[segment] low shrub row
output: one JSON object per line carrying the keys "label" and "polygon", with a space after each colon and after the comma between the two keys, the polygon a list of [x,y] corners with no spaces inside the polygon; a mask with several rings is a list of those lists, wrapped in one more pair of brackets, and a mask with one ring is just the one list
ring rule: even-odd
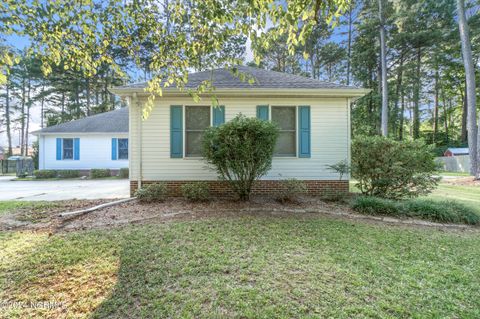
{"label": "low shrub row", "polygon": [[34,173],[35,178],[40,179],[44,179],[63,178],[78,178],[80,175],[80,171],[76,170],[35,170]]}
{"label": "low shrub row", "polygon": [[35,170],[34,173],[35,178],[41,179],[45,179],[56,178],[57,176],[57,171],[55,170]]}
{"label": "low shrub row", "polygon": [[90,176],[92,179],[101,178],[112,177],[110,169],[91,169],[90,172]]}
{"label": "low shrub row", "polygon": [[414,199],[398,201],[369,196],[359,196],[351,201],[351,206],[354,211],[364,214],[375,215],[384,215],[398,217],[408,217],[446,223],[461,223],[473,225],[480,224],[480,216],[471,208],[461,203],[454,201],[436,201],[425,199]]}

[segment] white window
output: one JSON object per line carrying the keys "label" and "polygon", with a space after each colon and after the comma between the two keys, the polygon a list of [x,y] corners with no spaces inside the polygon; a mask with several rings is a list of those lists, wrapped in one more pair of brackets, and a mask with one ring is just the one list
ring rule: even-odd
{"label": "white window", "polygon": [[271,121],[277,124],[280,130],[279,135],[274,152],[274,156],[283,157],[296,157],[296,142],[297,138],[296,127],[296,106],[271,106]]}
{"label": "white window", "polygon": [[128,139],[126,138],[119,138],[118,141],[118,159],[121,160],[128,160]]}
{"label": "white window", "polygon": [[74,147],[73,138],[63,138],[62,147],[62,158],[65,160],[73,160],[74,156]]}
{"label": "white window", "polygon": [[185,157],[202,157],[202,141],[204,132],[211,124],[211,113],[210,106],[185,106]]}

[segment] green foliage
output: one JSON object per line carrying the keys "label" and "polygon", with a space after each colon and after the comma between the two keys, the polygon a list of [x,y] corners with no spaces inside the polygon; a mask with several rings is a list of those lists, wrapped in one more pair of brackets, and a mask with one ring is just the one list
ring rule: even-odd
{"label": "green foliage", "polygon": [[282,203],[293,202],[298,202],[299,196],[306,194],[308,190],[306,185],[304,182],[294,178],[288,178],[290,179],[285,179],[280,182],[280,190],[277,196],[277,200]]}
{"label": "green foliage", "polygon": [[166,198],[168,191],[167,187],[165,183],[154,183],[145,186],[137,190],[134,195],[139,201],[144,203],[159,202],[163,202]]}
{"label": "green foliage", "polygon": [[191,201],[208,201],[210,198],[210,193],[208,183],[204,182],[193,182],[191,183],[187,183],[181,186],[181,190],[183,197]]}
{"label": "green foliage", "polygon": [[352,175],[357,181],[357,186],[362,194],[387,198],[396,199],[412,197],[427,194],[433,190],[438,184],[439,178],[434,176],[438,167],[434,160],[435,157],[430,147],[420,140],[410,141],[396,141],[388,138],[377,136],[372,136],[368,137],[356,137],[352,143]]}
{"label": "green foliage", "polygon": [[80,176],[80,171],[78,170],[58,170],[57,172],[57,176],[60,178],[76,178]]}
{"label": "green foliage", "polygon": [[55,170],[35,170],[34,172],[34,176],[38,179],[45,179],[56,178],[57,176],[57,171]]}
{"label": "green foliage", "polygon": [[119,175],[117,175],[121,178],[125,178],[123,179],[129,178],[129,168],[121,168],[119,171]]}
{"label": "green foliage", "polygon": [[90,172],[90,178],[94,179],[99,178],[104,178],[111,177],[111,173],[110,169],[91,169]]}
{"label": "green foliage", "polygon": [[353,200],[351,205],[353,210],[363,214],[376,215],[383,215],[399,217],[409,217],[445,223],[461,223],[475,225],[480,224],[480,216],[471,208],[463,204],[456,201],[438,201],[423,199],[412,199],[400,201],[396,201],[387,199],[370,196],[359,196]]}
{"label": "green foliage", "polygon": [[326,165],[327,168],[338,173],[339,175],[339,180],[342,180],[343,176],[348,174],[349,172],[350,174],[350,166],[347,161],[348,160],[343,160],[339,162],[331,165]]}
{"label": "green foliage", "polygon": [[230,121],[217,127],[210,127],[205,132],[203,142],[203,154],[206,161],[214,167],[220,178],[228,181],[230,186],[241,200],[248,200],[251,192],[254,181],[265,175],[270,170],[271,166],[274,149],[278,135],[278,128],[270,122],[244,116],[240,114]]}

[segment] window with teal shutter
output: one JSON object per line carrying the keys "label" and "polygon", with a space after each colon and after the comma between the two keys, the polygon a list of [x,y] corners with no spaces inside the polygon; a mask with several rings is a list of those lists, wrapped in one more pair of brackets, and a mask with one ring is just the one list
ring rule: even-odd
{"label": "window with teal shutter", "polygon": [[183,107],[180,105],[172,105],[170,109],[170,146],[171,158],[183,158]]}
{"label": "window with teal shutter", "polygon": [[62,138],[56,138],[56,160],[62,160]]}
{"label": "window with teal shutter", "polygon": [[218,107],[213,107],[213,126],[218,126],[225,123],[225,106],[216,106]]}
{"label": "window with teal shutter", "polygon": [[111,159],[113,160],[117,160],[117,140],[118,142],[117,138],[112,138],[111,153]]}
{"label": "window with teal shutter", "polygon": [[258,105],[257,107],[256,114],[258,119],[264,120],[268,121],[269,119],[269,106],[267,105]]}
{"label": "window with teal shutter", "polygon": [[78,138],[74,138],[74,160],[80,160],[80,139]]}
{"label": "window with teal shutter", "polygon": [[298,125],[299,129],[298,136],[299,142],[298,157],[307,158],[311,157],[311,123],[310,110],[310,106],[298,106]]}

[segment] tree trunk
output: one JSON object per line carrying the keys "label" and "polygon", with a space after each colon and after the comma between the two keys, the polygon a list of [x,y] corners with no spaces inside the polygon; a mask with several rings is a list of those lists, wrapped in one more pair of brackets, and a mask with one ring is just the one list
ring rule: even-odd
{"label": "tree trunk", "polygon": [[347,71],[346,78],[346,84],[350,86],[351,58],[351,52],[352,32],[352,28],[353,22],[352,15],[353,5],[354,4],[350,3],[348,17],[348,30],[347,51],[347,68],[346,73]]}
{"label": "tree trunk", "polygon": [[41,115],[40,113],[41,119],[41,128],[44,128],[44,109],[45,95],[44,97],[45,84],[42,85],[42,89],[41,94],[42,94],[41,103]]}
{"label": "tree trunk", "polygon": [[445,95],[445,91],[443,87],[441,91],[443,105],[444,119],[444,126],[446,138],[446,143],[448,147],[449,140],[449,136],[448,127],[449,127],[448,122],[448,109]]}
{"label": "tree trunk", "polygon": [[21,106],[21,123],[20,144],[20,155],[26,155],[22,152],[24,151],[25,137],[25,110],[26,90],[26,83],[25,79],[26,75],[23,75],[22,84]]}
{"label": "tree trunk", "polygon": [[378,0],[379,11],[380,29],[381,65],[381,70],[382,92],[382,100],[381,123],[381,132],[383,136],[388,136],[388,96],[387,75],[386,52],[386,39],[384,23],[383,6],[383,0]]}
{"label": "tree trunk", "polygon": [[86,109],[87,116],[90,116],[91,111],[90,110],[91,106],[90,97],[90,80],[87,76],[85,85],[86,87]]}
{"label": "tree trunk", "polygon": [[467,121],[469,151],[471,162],[471,172],[475,177],[476,179],[480,179],[480,167],[479,163],[480,155],[480,145],[476,145],[480,142],[480,137],[477,136],[479,130],[477,128],[476,101],[476,93],[475,74],[471,48],[470,38],[468,26],[465,15],[464,0],[457,0],[458,18],[459,27],[464,65],[466,77],[466,99],[468,108]]}
{"label": "tree trunk", "polygon": [[435,92],[434,101],[433,124],[433,143],[435,143],[438,132],[438,124],[439,104],[439,89],[438,85],[439,79],[439,75],[438,66],[436,66],[435,75],[435,81],[434,88]]}
{"label": "tree trunk", "polygon": [[400,57],[400,63],[398,69],[397,77],[396,90],[396,94],[394,108],[394,118],[392,130],[393,130],[395,137],[397,134],[397,125],[399,116],[403,117],[403,113],[399,115],[399,109],[398,109],[400,98],[400,93],[402,96],[402,101],[403,99],[403,89],[402,84],[403,72],[404,54],[402,50]]}
{"label": "tree trunk", "polygon": [[421,68],[421,49],[419,46],[417,49],[417,55],[416,60],[417,58],[416,71],[416,82],[414,88],[414,98],[413,96],[414,103],[413,112],[412,135],[414,139],[418,139],[420,134],[420,112],[419,108],[420,100],[420,92],[421,78],[420,74]]}
{"label": "tree trunk", "polygon": [[31,84],[30,75],[28,80],[27,99],[27,107],[26,120],[25,139],[25,154],[26,156],[30,155],[28,153],[29,146],[28,148],[29,140],[29,130],[30,118],[31,100],[30,95],[31,97]]}
{"label": "tree trunk", "polygon": [[7,156],[8,157],[12,155],[12,141],[11,130],[10,109],[10,79],[8,75],[7,74],[6,89],[6,105],[5,110],[6,130],[8,147]]}
{"label": "tree trunk", "polygon": [[468,139],[467,134],[467,120],[468,108],[466,98],[466,94],[464,94],[464,92],[466,93],[466,87],[460,89],[460,93],[462,104],[461,132],[461,136],[460,139],[462,143],[466,143]]}

